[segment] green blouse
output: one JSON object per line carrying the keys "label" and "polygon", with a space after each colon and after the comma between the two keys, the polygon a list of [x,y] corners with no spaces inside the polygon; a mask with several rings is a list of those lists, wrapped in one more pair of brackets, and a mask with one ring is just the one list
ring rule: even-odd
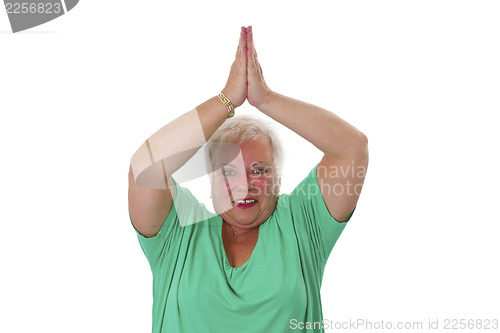
{"label": "green blouse", "polygon": [[[242,266],[234,268],[230,266],[223,245],[221,236],[222,218],[210,212],[188,190],[175,182],[174,205],[156,237],[146,238],[136,231],[140,245],[150,265],[153,277],[152,333],[245,332],[307,332],[297,328],[297,323],[318,323],[323,321],[320,290],[325,265],[332,249],[347,223],[339,223],[329,214],[319,189],[315,166],[304,180],[289,194],[280,194],[274,213],[259,228],[258,240],[250,258]],[[308,331],[323,332],[321,328]]]}

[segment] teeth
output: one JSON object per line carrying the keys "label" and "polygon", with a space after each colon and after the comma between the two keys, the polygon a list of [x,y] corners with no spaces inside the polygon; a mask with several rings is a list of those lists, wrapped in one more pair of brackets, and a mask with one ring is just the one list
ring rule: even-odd
{"label": "teeth", "polygon": [[253,203],[257,200],[249,199],[247,200],[236,200],[235,203],[242,204],[246,204]]}

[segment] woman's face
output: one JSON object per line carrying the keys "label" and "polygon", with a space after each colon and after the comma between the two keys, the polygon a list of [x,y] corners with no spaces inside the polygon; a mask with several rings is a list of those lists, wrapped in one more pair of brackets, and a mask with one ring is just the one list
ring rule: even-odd
{"label": "woman's face", "polygon": [[212,189],[212,197],[215,210],[225,221],[234,226],[245,228],[257,227],[265,221],[274,211],[279,194],[280,181],[275,181],[275,171],[270,145],[267,139],[260,139],[242,143],[239,147],[239,151],[232,149],[217,149],[214,154],[214,164],[215,168],[214,181]]}

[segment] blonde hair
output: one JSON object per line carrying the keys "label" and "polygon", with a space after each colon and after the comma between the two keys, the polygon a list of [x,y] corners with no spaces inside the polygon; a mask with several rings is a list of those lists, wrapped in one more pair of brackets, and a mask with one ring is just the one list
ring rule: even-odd
{"label": "blonde hair", "polygon": [[211,143],[220,142],[227,142],[240,145],[244,142],[260,139],[267,139],[270,145],[273,161],[272,161],[275,171],[276,181],[281,177],[284,157],[283,149],[279,138],[269,123],[264,120],[242,115],[244,116],[236,116],[225,121],[212,136],[207,143],[206,147],[207,165],[208,169],[213,171],[213,158],[217,145]]}

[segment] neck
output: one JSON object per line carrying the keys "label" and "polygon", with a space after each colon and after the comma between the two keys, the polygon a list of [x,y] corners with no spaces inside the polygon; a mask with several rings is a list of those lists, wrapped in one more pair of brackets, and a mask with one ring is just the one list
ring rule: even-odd
{"label": "neck", "polygon": [[259,227],[259,226],[251,228],[245,229],[237,227],[232,226],[224,220],[223,219],[223,224],[225,230],[225,234],[227,238],[232,240],[235,241],[243,241],[248,239],[254,236],[256,231],[258,231]]}

